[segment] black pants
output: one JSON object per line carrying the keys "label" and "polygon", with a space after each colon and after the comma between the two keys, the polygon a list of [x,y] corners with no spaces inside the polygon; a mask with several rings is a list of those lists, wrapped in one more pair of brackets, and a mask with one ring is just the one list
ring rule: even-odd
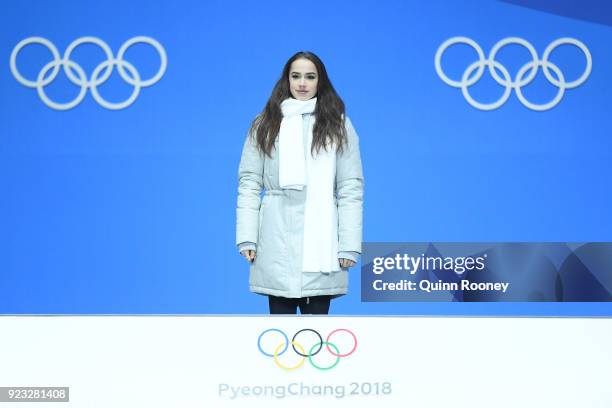
{"label": "black pants", "polygon": [[268,295],[269,300],[270,314],[297,314],[297,308],[299,307],[301,314],[328,314],[329,310],[331,297],[328,295],[308,297],[306,298],[287,298]]}

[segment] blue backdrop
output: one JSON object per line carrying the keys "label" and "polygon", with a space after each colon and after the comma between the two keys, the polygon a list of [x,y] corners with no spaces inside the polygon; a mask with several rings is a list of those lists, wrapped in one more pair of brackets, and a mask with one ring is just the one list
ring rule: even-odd
{"label": "blue backdrop", "polygon": [[[267,313],[267,298],[248,292],[248,265],[234,247],[237,171],[242,145],[251,120],[262,109],[285,61],[297,50],[312,50],[322,58],[360,137],[365,180],[364,241],[611,241],[612,105],[612,25],[612,6],[604,2],[476,1],[317,1],[304,2],[266,1],[36,1],[3,1],[0,27],[0,313]],[[541,56],[548,44],[561,37],[574,37],[588,46],[594,64],[586,83],[567,91],[558,105],[541,113],[524,107],[514,93],[497,110],[483,111],[468,105],[460,90],[444,84],[433,67],[436,50],[447,38],[469,36],[487,53],[499,41],[511,35],[527,39]],[[141,35],[152,37],[165,47],[168,68],[159,82],[142,90],[132,105],[122,110],[108,110],[92,99],[91,90],[75,108],[60,112],[45,105],[35,90],[18,83],[8,64],[13,50],[22,39],[37,35],[51,41],[62,55],[70,43],[79,37],[94,36],[104,40],[115,54],[126,40]],[[332,314],[382,314],[612,315],[611,303],[360,303],[359,264],[352,271],[349,294],[332,302]],[[585,56],[578,48],[565,45],[553,51],[552,58],[568,81],[578,78],[586,67]],[[52,56],[42,45],[30,45],[19,52],[16,63],[22,76],[34,80]],[[144,80],[158,71],[159,58],[153,47],[137,43],[124,54]],[[477,59],[475,51],[462,44],[449,48],[442,59],[446,75],[459,80],[468,65]],[[99,46],[85,44],[76,48],[71,57],[88,75],[106,58]],[[533,103],[546,103],[558,92],[540,70],[533,82],[521,90]],[[496,55],[512,76],[532,58],[525,48],[511,44]],[[115,72],[98,90],[110,102],[124,101],[134,89]],[[80,92],[62,72],[44,90],[51,99],[67,103]],[[478,101],[494,102],[505,90],[487,74],[468,90]]]}

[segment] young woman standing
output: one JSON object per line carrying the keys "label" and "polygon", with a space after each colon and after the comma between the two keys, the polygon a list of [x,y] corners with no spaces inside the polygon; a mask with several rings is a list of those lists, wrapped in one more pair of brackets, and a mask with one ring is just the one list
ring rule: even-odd
{"label": "young woman standing", "polygon": [[344,104],[332,86],[322,61],[312,52],[298,52],[289,59],[264,109],[254,120],[244,144],[239,169],[236,240],[240,252],[250,263],[250,291],[269,296],[270,314],[296,314],[298,306],[303,314],[328,314],[331,299],[348,292],[348,268],[355,264],[361,251],[362,225],[363,179],[358,137],[345,112]]}

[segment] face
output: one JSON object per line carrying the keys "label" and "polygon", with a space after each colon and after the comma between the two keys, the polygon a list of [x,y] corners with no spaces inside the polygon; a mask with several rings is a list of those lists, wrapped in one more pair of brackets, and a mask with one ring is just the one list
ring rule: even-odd
{"label": "face", "polygon": [[296,99],[305,101],[315,97],[317,92],[318,78],[318,73],[315,64],[307,59],[296,59],[291,65],[289,72],[289,84],[291,95]]}

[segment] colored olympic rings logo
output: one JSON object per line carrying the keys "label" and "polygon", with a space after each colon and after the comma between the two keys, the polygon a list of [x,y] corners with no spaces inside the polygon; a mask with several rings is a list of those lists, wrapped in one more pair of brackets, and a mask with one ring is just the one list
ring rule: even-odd
{"label": "colored olympic rings logo", "polygon": [[[158,82],[165,73],[167,65],[167,56],[165,50],[159,42],[152,38],[144,36],[138,36],[126,41],[120,48],[115,58],[109,46],[99,38],[93,37],[82,37],[77,39],[70,44],[62,57],[53,43],[43,37],[29,37],[19,42],[12,51],[10,58],[10,68],[13,75],[18,82],[27,87],[37,89],[39,97],[50,108],[58,110],[68,110],[78,105],[84,98],[88,89],[91,89],[91,93],[94,100],[107,109],[116,110],[123,109],[131,105],[139,95],[141,88],[150,86]],[[150,45],[158,52],[160,59],[160,66],[156,74],[149,79],[143,80],[134,65],[123,59],[124,55],[128,48],[137,43],[144,43]],[[17,55],[22,49],[31,44],[39,44],[44,46],[51,52],[53,60],[47,63],[39,72],[35,80],[26,79],[19,71],[17,67]],[[101,96],[97,88],[111,76],[115,65],[122,79],[134,88],[130,96],[123,102],[113,103],[106,100]],[[72,83],[80,87],[80,92],[72,101],[65,103],[59,103],[51,100],[43,89],[57,77],[60,67]],[[106,60],[99,64],[93,71],[89,79],[82,67],[70,58],[73,50],[84,43],[89,43],[99,46],[106,56]]]}
{"label": "colored olympic rings logo", "polygon": [[[347,357],[353,354],[357,348],[357,339],[354,333],[347,329],[342,328],[334,330],[328,335],[324,341],[320,333],[313,329],[308,328],[297,331],[290,341],[286,334],[280,329],[272,328],[264,331],[259,335],[257,344],[260,352],[267,357],[272,357],[276,365],[281,368],[288,371],[294,370],[299,368],[304,364],[307,359],[314,368],[321,370],[329,370],[335,367],[343,357]],[[348,333],[352,338],[353,346],[347,351],[342,353],[337,345],[331,342],[332,336],[340,333]],[[326,366],[322,366],[315,361],[314,357],[323,351],[323,345],[328,353],[336,359],[332,364]],[[281,357],[289,348],[290,344],[293,351],[300,356],[297,363],[289,366],[281,362]],[[262,345],[262,340],[272,335],[274,333],[279,333],[283,340],[277,344],[273,344],[273,346],[266,351]],[[304,345],[298,341],[298,337],[306,333],[313,333],[318,340],[309,345]]]}
{"label": "colored olympic rings logo", "polygon": [[[487,111],[499,108],[507,101],[513,89],[514,89],[518,99],[525,107],[537,111],[543,111],[551,109],[559,103],[564,95],[565,90],[577,87],[585,82],[589,76],[592,68],[592,58],[590,52],[583,42],[573,38],[560,38],[550,43],[545,50],[541,60],[532,44],[522,38],[514,37],[505,38],[495,44],[486,59],[482,48],[473,40],[466,37],[454,37],[442,42],[435,55],[435,68],[438,75],[446,84],[456,88],[460,88],[465,99],[472,106],[478,109]],[[560,68],[549,60],[551,53],[560,45],[574,45],[582,51],[586,59],[586,68],[580,77],[573,81],[567,82]],[[456,44],[465,44],[472,47],[478,53],[478,60],[469,65],[463,73],[461,80],[453,80],[446,75],[441,66],[442,56],[446,49]],[[548,81],[558,88],[557,94],[550,102],[542,104],[535,104],[526,99],[521,89],[535,78],[540,67]],[[512,79],[507,69],[499,62],[495,58],[500,49],[509,44],[517,44],[526,48],[533,59],[519,69],[515,79]],[[495,102],[486,104],[478,102],[470,95],[468,88],[480,80],[485,72],[485,67],[498,84],[505,87],[503,95]],[[555,77],[550,73],[554,71]]]}

